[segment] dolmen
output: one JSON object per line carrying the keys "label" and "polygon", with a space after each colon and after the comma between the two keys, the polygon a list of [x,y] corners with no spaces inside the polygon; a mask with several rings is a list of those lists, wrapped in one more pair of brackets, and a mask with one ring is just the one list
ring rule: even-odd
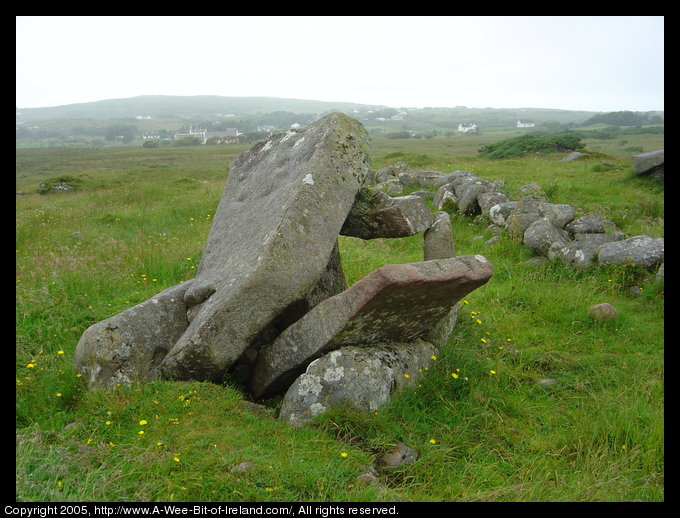
{"label": "dolmen", "polygon": [[[85,329],[74,354],[76,369],[93,389],[156,379],[218,381],[237,364],[247,366],[250,390],[256,399],[285,393],[280,417],[297,425],[334,406],[350,404],[359,409],[374,410],[388,401],[393,391],[418,378],[418,372],[447,341],[455,323],[459,300],[491,279],[494,267],[482,255],[455,257],[447,212],[432,214],[419,196],[391,197],[378,190],[364,187],[369,171],[369,137],[360,122],[335,112],[300,130],[290,130],[259,143],[233,160],[195,278],[164,290],[148,300]],[[423,232],[426,261],[385,265],[348,288],[344,277],[338,245],[339,234],[367,239],[410,236]]]}

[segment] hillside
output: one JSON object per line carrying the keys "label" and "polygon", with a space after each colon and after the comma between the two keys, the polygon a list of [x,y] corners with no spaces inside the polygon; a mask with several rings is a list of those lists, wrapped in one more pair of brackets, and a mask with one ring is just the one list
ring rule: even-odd
{"label": "hillside", "polygon": [[100,119],[145,117],[160,118],[191,118],[205,116],[222,116],[230,114],[240,116],[282,111],[298,113],[321,113],[334,110],[345,111],[361,108],[365,109],[372,108],[381,109],[385,106],[373,106],[344,102],[334,102],[268,97],[227,97],[207,95],[191,96],[144,95],[130,98],[103,100],[94,102],[72,104],[54,107],[24,108],[17,107],[16,123],[32,121],[71,118],[96,118]]}
{"label": "hillside", "polygon": [[[16,107],[16,124],[39,120],[84,118],[107,119],[146,117],[159,118],[195,118],[231,115],[238,116],[250,116],[281,111],[303,114],[320,114],[331,111],[352,112],[385,111],[388,119],[391,115],[398,115],[396,107],[345,102],[336,102],[270,97],[228,97],[208,95],[186,96],[143,95],[135,97],[74,104],[52,107],[28,108]],[[564,123],[581,123],[599,112],[535,108],[470,108],[463,106],[451,107],[427,107],[420,109],[401,107],[411,119],[433,123],[455,119],[457,125],[459,120],[473,120],[488,124],[514,124],[517,119],[531,119],[538,123],[549,121]]]}

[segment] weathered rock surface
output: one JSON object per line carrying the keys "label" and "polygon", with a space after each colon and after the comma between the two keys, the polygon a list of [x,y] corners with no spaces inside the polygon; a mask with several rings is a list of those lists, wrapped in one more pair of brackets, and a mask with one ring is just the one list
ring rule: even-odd
{"label": "weathered rock surface", "polygon": [[514,207],[511,212],[507,217],[505,223],[505,227],[510,237],[514,239],[522,240],[526,229],[543,215],[539,212],[539,204],[545,201],[541,198],[533,195],[527,195],[516,202]]}
{"label": "weathered rock surface", "polygon": [[628,239],[604,244],[599,249],[598,259],[600,264],[609,265],[633,264],[644,268],[651,269],[659,266],[664,260],[664,238],[652,238],[648,236],[635,236]]}
{"label": "weathered rock surface", "polygon": [[524,233],[523,240],[523,244],[530,249],[537,255],[546,255],[550,247],[555,243],[565,245],[569,239],[567,232],[555,225],[547,218],[544,217],[538,219],[529,226]]}
{"label": "weathered rock surface", "polygon": [[193,284],[183,298],[188,308],[201,305],[187,329],[162,362],[162,375],[170,379],[215,379],[224,373],[265,328],[281,320],[294,321],[308,309],[304,301],[317,284],[329,262],[341,227],[368,172],[368,136],[360,123],[342,114],[333,113],[300,131],[289,131],[257,144],[237,157],[230,169],[229,178],[213,220],[206,247]]}
{"label": "weathered rock surface", "polygon": [[280,334],[275,341],[260,351],[251,380],[251,390],[256,397],[281,390],[292,382],[310,362],[328,352],[349,345],[394,342],[408,342],[422,337],[449,315],[454,305],[464,296],[488,281],[494,271],[491,263],[481,256],[464,256],[453,258],[383,266],[359,281],[343,292],[320,303]]}
{"label": "weathered rock surface", "polygon": [[574,220],[565,226],[565,229],[572,234],[595,233],[604,233],[605,229],[604,222],[599,214],[595,213],[591,213]]}
{"label": "weathered rock surface", "polygon": [[363,239],[406,237],[427,230],[432,223],[433,217],[431,212],[421,197],[413,195],[393,198],[381,191],[363,187],[359,192],[340,231],[341,235],[356,237]]}
{"label": "weathered rock surface", "polygon": [[588,308],[588,315],[596,321],[601,322],[617,319],[618,313],[614,306],[608,303],[601,303],[599,304],[593,305]]}
{"label": "weathered rock surface", "polygon": [[579,269],[587,268],[597,263],[598,254],[601,246],[606,243],[625,239],[624,233],[580,233],[574,234],[574,239],[565,243],[559,240],[551,245],[546,256],[551,259],[560,258],[568,265],[574,268]]}
{"label": "weathered rock surface", "polygon": [[80,338],[74,354],[74,360],[77,372],[81,373],[87,381],[90,388],[101,387],[111,387],[118,383],[125,384],[157,378],[161,361],[186,329],[188,325],[187,313],[183,299],[184,295],[194,281],[190,280],[167,289],[146,301],[89,327]]}
{"label": "weathered rock surface", "polygon": [[429,229],[424,234],[423,238],[424,260],[439,259],[449,258],[455,256],[455,250],[452,233],[451,221],[449,212],[439,211],[434,214],[433,222]]}
{"label": "weathered rock surface", "polygon": [[644,153],[633,156],[632,163],[634,170],[638,176],[649,176],[661,181],[662,183],[664,180],[664,150],[658,150],[652,152]]}
{"label": "weathered rock surface", "polygon": [[423,370],[429,366],[436,351],[433,345],[420,339],[409,343],[373,344],[369,347],[360,346],[352,346],[333,351],[312,362],[307,368],[305,373],[298,377],[288,390],[283,400],[279,418],[295,426],[304,424],[315,416],[329,409],[346,405],[364,411],[375,411],[388,402],[394,392],[417,382]]}

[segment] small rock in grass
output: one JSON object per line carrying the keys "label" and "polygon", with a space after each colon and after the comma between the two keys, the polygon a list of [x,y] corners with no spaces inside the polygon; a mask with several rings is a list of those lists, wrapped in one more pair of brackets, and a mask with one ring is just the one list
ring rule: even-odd
{"label": "small rock in grass", "polygon": [[588,307],[588,313],[594,320],[599,322],[612,320],[616,318],[618,314],[616,309],[611,304],[607,303],[603,303],[595,305]]}

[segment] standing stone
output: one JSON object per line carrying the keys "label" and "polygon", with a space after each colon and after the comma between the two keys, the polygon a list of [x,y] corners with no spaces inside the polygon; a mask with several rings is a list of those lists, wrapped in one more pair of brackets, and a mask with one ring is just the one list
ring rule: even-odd
{"label": "standing stone", "polygon": [[300,131],[289,131],[257,144],[237,157],[230,169],[228,181],[217,209],[195,280],[183,298],[188,309],[199,306],[186,330],[165,358],[161,366],[163,376],[170,379],[192,379],[205,380],[219,378],[265,328],[280,320],[293,321],[306,312],[305,299],[318,283],[329,262],[341,227],[368,172],[368,136],[360,123],[342,114],[333,113]]}
{"label": "standing stone", "polygon": [[439,259],[445,259],[455,256],[455,249],[452,234],[451,220],[448,212],[442,211],[434,213],[434,220],[429,229],[425,231],[423,239],[424,245],[424,260]]}
{"label": "standing stone", "polygon": [[287,387],[315,359],[330,351],[349,345],[362,344],[366,345],[389,342],[408,342],[422,337],[429,332],[450,313],[456,303],[467,294],[488,281],[494,271],[491,263],[481,256],[464,256],[453,258],[383,266],[362,279],[343,292],[320,303],[296,322],[281,333],[274,342],[261,349],[251,380],[251,389],[256,398],[273,393]]}

